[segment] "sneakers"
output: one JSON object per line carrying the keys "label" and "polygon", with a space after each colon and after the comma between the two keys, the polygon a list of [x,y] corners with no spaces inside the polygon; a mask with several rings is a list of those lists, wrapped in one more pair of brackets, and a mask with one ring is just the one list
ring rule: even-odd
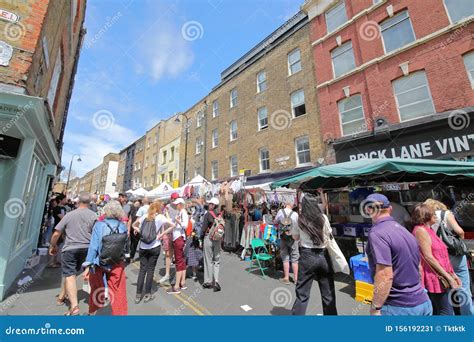
{"label": "sneakers", "polygon": [[169,294],[180,294],[181,292],[180,290],[175,288],[176,287],[173,287],[169,289],[166,292]]}
{"label": "sneakers", "polygon": [[140,295],[136,295],[135,300],[135,302],[134,300],[135,304],[139,304],[141,302],[142,298],[142,296]]}
{"label": "sneakers", "polygon": [[146,294],[144,297],[144,303],[147,303],[151,301],[155,298],[155,296],[151,294]]}
{"label": "sneakers", "polygon": [[208,289],[212,287],[212,284],[208,283],[203,283],[202,286],[203,288]]}
{"label": "sneakers", "polygon": [[158,282],[159,284],[163,284],[171,282],[170,281],[170,277],[169,275],[165,275],[165,276],[161,278]]}
{"label": "sneakers", "polygon": [[214,288],[214,292],[218,292],[221,291],[221,285],[220,287],[219,283],[216,282]]}
{"label": "sneakers", "polygon": [[284,284],[286,285],[290,285],[291,283],[289,279],[284,278],[280,278],[279,281]]}

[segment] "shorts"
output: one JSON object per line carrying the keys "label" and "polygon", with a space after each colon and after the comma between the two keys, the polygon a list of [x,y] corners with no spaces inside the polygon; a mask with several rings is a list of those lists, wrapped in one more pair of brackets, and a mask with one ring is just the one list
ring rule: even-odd
{"label": "shorts", "polygon": [[296,264],[298,263],[299,257],[299,253],[298,242],[293,240],[289,241],[282,239],[280,241],[280,255],[282,259],[283,262],[290,262]]}
{"label": "shorts", "polygon": [[72,276],[76,276],[81,269],[83,264],[87,257],[88,249],[86,248],[82,248],[78,249],[74,249],[65,251],[63,251],[61,255],[62,275],[65,277]]}
{"label": "shorts", "polygon": [[169,251],[173,249],[173,245],[172,234],[167,234],[163,236],[162,241],[162,245],[165,252]]}

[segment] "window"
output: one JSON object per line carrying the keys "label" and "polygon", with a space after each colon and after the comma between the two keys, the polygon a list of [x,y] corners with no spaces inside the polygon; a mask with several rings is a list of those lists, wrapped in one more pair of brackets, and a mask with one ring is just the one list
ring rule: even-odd
{"label": "window", "polygon": [[327,29],[328,34],[344,24],[347,20],[347,17],[344,0],[342,0],[328,11],[325,14],[326,23]]}
{"label": "window", "polygon": [[268,120],[267,109],[266,107],[262,107],[258,109],[258,129],[261,130],[268,128]]}
{"label": "window", "polygon": [[145,187],[149,186],[147,184],[147,178],[145,175],[144,180],[144,187]]}
{"label": "window", "polygon": [[157,144],[158,142],[158,135],[159,134],[155,133],[154,138],[154,144]]}
{"label": "window", "polygon": [[170,171],[168,175],[169,177],[169,182],[173,182],[174,178],[173,171]]}
{"label": "window", "polygon": [[199,111],[197,114],[197,118],[196,125],[197,127],[201,127],[203,123],[204,116],[202,111]]}
{"label": "window", "polygon": [[149,157],[146,157],[145,160],[145,168],[147,168],[148,167]]}
{"label": "window", "polygon": [[218,162],[215,160],[211,162],[211,176],[212,180],[214,180],[218,178]]}
{"label": "window", "polygon": [[218,146],[218,129],[214,129],[212,132],[212,147],[214,148]]}
{"label": "window", "polygon": [[151,138],[148,138],[147,141],[147,148],[150,148],[151,142]]}
{"label": "window", "polygon": [[435,112],[428,85],[426,75],[424,71],[419,71],[398,79],[392,82],[397,105],[399,112],[401,121],[404,121],[432,114]]}
{"label": "window", "polygon": [[351,41],[349,41],[331,51],[331,55],[333,67],[334,77],[337,77],[355,68],[356,64],[355,63],[354,55]]}
{"label": "window", "polygon": [[310,153],[309,140],[307,136],[296,139],[295,143],[296,147],[296,158],[297,164],[298,166],[305,165],[309,164],[311,162]]}
{"label": "window", "polygon": [[62,71],[62,69],[61,50],[59,50],[57,55],[56,60],[53,71],[53,74],[51,79],[47,96],[48,102],[50,106],[51,112],[53,112],[54,105],[58,88],[60,78]]}
{"label": "window", "polygon": [[155,154],[157,153],[153,154],[152,164],[155,165],[156,163],[157,155]]}
{"label": "window", "polygon": [[212,114],[213,118],[217,117],[219,114],[219,104],[217,100],[214,100],[213,103],[213,109]]}
{"label": "window", "polygon": [[162,152],[162,164],[166,164],[167,160],[167,152],[166,150]]}
{"label": "window", "polygon": [[170,162],[173,161],[174,161],[175,157],[175,148],[173,145],[170,149]]}
{"label": "window", "polygon": [[196,154],[200,154],[202,151],[203,145],[203,141],[201,137],[197,137],[196,140]]}
{"label": "window", "polygon": [[237,106],[237,89],[235,88],[230,91],[230,108]]}
{"label": "window", "polygon": [[474,14],[474,1],[470,0],[444,0],[444,1],[451,23],[455,23]]}
{"label": "window", "polygon": [[257,92],[259,93],[266,90],[267,89],[266,80],[266,75],[265,71],[262,71],[257,74]]}
{"label": "window", "polygon": [[265,172],[270,170],[270,158],[268,149],[261,149],[260,152],[260,172]]}
{"label": "window", "polygon": [[408,11],[406,10],[384,21],[380,25],[384,44],[385,52],[389,52],[395,50],[404,46],[415,40],[414,32],[408,15]]}
{"label": "window", "polygon": [[165,174],[161,174],[160,179],[161,177],[161,183],[165,182],[166,178],[165,180],[166,177]]}
{"label": "window", "polygon": [[300,116],[306,114],[305,101],[304,96],[304,92],[301,88],[301,90],[296,91],[291,94],[291,105],[293,116],[295,118]]}
{"label": "window", "polygon": [[294,50],[288,54],[288,62],[289,74],[290,76],[296,73],[302,69],[301,63],[301,59],[300,50],[296,49]]}
{"label": "window", "polygon": [[230,122],[230,141],[236,140],[238,136],[237,133],[237,120],[236,122],[235,120]]}
{"label": "window", "polygon": [[474,51],[471,51],[463,56],[465,66],[471,83],[471,87],[474,88]]}
{"label": "window", "polygon": [[383,1],[384,0],[373,0],[373,4],[377,4]]}
{"label": "window", "polygon": [[342,100],[338,102],[338,106],[341,123],[342,131],[342,135],[345,136],[351,134],[358,133],[362,131],[366,131],[366,127],[361,95],[358,94]]}
{"label": "window", "polygon": [[234,155],[230,157],[230,176],[233,177],[238,175],[238,166],[237,157],[238,156]]}

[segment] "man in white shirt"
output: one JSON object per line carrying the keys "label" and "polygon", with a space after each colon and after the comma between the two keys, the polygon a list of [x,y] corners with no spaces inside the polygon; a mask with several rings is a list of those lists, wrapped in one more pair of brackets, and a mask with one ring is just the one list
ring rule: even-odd
{"label": "man in white shirt", "polygon": [[[280,226],[280,253],[283,263],[284,277],[279,280],[283,283],[289,286],[290,282],[289,278],[290,262],[291,262],[293,273],[293,279],[295,284],[297,283],[299,254],[298,243],[292,238],[292,234],[298,224],[298,213],[293,210],[294,202],[287,202],[285,209],[280,209],[275,218],[275,223]],[[289,226],[285,225],[287,219],[291,219],[291,225]]]}

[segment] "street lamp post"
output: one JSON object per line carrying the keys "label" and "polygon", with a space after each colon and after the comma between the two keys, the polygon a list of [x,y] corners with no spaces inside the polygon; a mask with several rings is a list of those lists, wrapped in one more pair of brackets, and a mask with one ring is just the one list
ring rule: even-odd
{"label": "street lamp post", "polygon": [[67,180],[66,187],[65,192],[66,190],[66,195],[67,193],[68,187],[70,179],[71,172],[74,158],[76,156],[78,156],[77,161],[79,162],[83,161],[82,160],[79,154],[73,154],[71,158],[70,166],[69,168]]}
{"label": "street lamp post", "polygon": [[184,183],[186,183],[187,173],[187,155],[188,141],[189,127],[189,123],[191,120],[187,115],[183,113],[179,113],[176,117],[175,122],[179,123],[180,121],[179,116],[183,116],[185,119],[185,147],[184,166],[184,175],[183,180],[184,178]]}

